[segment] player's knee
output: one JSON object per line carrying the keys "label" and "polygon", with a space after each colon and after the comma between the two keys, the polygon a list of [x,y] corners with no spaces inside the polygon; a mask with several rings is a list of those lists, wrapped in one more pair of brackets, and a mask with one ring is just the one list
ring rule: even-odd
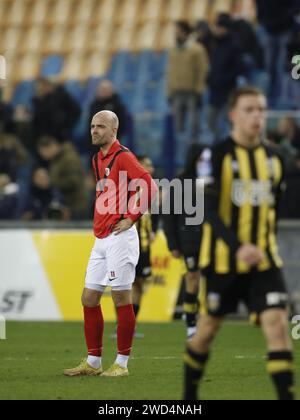
{"label": "player's knee", "polygon": [[132,295],[131,290],[112,290],[112,296],[115,307],[118,307],[128,305],[132,303]]}
{"label": "player's knee", "polygon": [[93,291],[86,292],[86,290],[84,290],[81,297],[81,302],[84,307],[95,307],[99,305],[99,300],[98,293],[93,293]]}
{"label": "player's knee", "polygon": [[214,338],[218,332],[220,328],[221,324],[221,320],[217,319],[219,318],[207,317],[205,321],[204,322],[204,330],[206,333],[206,338],[208,342],[211,342]]}
{"label": "player's knee", "polygon": [[134,292],[139,293],[137,294],[142,294],[143,292],[143,287],[144,283],[143,279],[138,277],[139,278],[136,278],[134,283],[133,284],[133,288]]}
{"label": "player's knee", "polygon": [[262,318],[262,323],[265,334],[267,340],[270,345],[277,344],[281,345],[285,345],[287,339],[288,333],[287,334],[288,328],[288,322],[286,313],[283,311],[275,311],[270,313],[263,315]]}
{"label": "player's knee", "polygon": [[218,332],[221,326],[221,319],[214,317],[205,316],[201,316],[200,320],[197,327],[197,331],[193,339],[195,347],[200,350],[207,349],[210,345]]}
{"label": "player's knee", "polygon": [[197,293],[199,286],[199,272],[197,271],[195,272],[188,272],[186,275],[186,289],[191,293]]}

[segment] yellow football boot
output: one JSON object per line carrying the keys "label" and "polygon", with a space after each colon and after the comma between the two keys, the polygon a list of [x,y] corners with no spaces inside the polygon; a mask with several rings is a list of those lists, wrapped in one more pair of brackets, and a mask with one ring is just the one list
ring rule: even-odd
{"label": "yellow football boot", "polygon": [[124,368],[119,365],[115,363],[110,367],[110,368],[103,372],[101,376],[106,377],[113,377],[128,376],[129,374],[129,372],[127,368]]}
{"label": "yellow football boot", "polygon": [[67,369],[63,372],[65,376],[97,376],[102,375],[103,371],[102,367],[98,368],[94,368],[87,363],[87,359],[82,359],[81,363],[76,367],[71,369]]}

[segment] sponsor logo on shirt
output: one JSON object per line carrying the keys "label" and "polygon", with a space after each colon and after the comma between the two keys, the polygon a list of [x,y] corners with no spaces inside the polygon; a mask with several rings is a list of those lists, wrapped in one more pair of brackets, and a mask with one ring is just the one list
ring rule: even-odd
{"label": "sponsor logo on shirt", "polygon": [[266,204],[273,205],[275,200],[274,199],[274,195],[272,192],[272,185],[270,180],[263,181],[253,180],[233,180],[231,195],[233,203],[237,206],[240,207],[246,204],[250,204],[252,206],[259,206],[262,204]]}

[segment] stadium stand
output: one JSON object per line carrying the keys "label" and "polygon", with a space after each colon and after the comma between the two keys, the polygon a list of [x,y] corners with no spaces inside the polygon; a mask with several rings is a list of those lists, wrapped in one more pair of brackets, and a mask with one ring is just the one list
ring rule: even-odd
{"label": "stadium stand", "polygon": [[[84,146],[87,142],[89,107],[95,96],[96,87],[102,78],[110,78],[128,111],[131,129],[122,141],[128,145],[135,145],[136,153],[149,152],[160,173],[171,175],[182,166],[187,143],[191,140],[188,132],[174,137],[171,122],[167,119],[171,109],[166,98],[166,68],[168,60],[168,50],[174,46],[175,38],[174,21],[179,20],[186,20],[193,25],[198,21],[215,22],[216,16],[221,13],[233,13],[239,16],[246,16],[252,22],[259,42],[263,43],[264,35],[256,20],[254,0],[69,0],[1,0],[0,5],[0,54],[6,58],[7,78],[2,85],[4,101],[10,103],[14,111],[24,107],[30,113],[32,109],[32,98],[35,93],[35,81],[40,75],[63,85],[67,91],[81,107],[81,115],[73,133],[72,141],[82,153],[87,152]],[[203,96],[203,111],[200,116],[201,124],[200,138],[202,142],[211,142],[212,138],[207,125],[206,111],[210,93],[206,91]],[[265,69],[259,69],[252,72],[252,81],[267,93],[269,77]],[[289,102],[289,98],[286,93],[285,98],[278,101],[280,107],[295,109]],[[177,155],[172,165],[164,153],[172,148]],[[238,82],[242,84],[246,82],[242,77]],[[296,93],[292,85],[288,88]],[[164,127],[169,127],[167,134]]]}

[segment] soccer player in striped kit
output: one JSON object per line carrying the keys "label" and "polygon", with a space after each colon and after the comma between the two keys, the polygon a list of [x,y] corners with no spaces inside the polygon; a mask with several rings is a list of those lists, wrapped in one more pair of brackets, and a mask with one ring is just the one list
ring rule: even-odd
{"label": "soccer player in striped kit", "polygon": [[292,400],[294,396],[292,344],[289,335],[287,304],[287,293],[281,269],[282,262],[278,252],[276,233],[277,212],[283,178],[283,169],[281,157],[261,138],[266,122],[266,98],[258,88],[244,86],[234,91],[229,100],[229,115],[232,125],[231,136],[213,148],[211,162],[211,182],[205,187],[205,211],[200,258],[200,266],[206,276],[207,282],[204,292],[204,299],[200,303],[201,315],[194,338],[188,343],[184,358],[185,366],[184,399],[189,400],[197,399],[197,391],[198,383],[203,374],[213,340],[221,326],[225,315],[236,311],[240,299],[246,304],[253,320],[260,324],[266,341],[267,351],[267,369],[276,388],[278,400]]}

